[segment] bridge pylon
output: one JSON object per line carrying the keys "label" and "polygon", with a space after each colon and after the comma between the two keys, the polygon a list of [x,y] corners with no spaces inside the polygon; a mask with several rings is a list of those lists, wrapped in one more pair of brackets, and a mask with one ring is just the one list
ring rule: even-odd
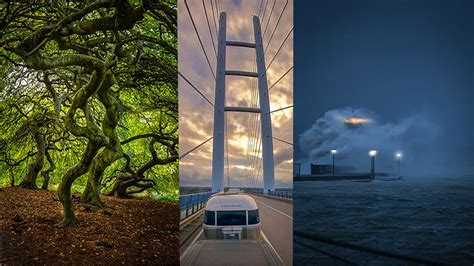
{"label": "bridge pylon", "polygon": [[[226,39],[226,13],[222,12],[219,17],[218,45],[217,54],[216,82],[215,91],[214,120],[213,145],[212,162],[212,191],[217,192],[224,192],[224,131],[225,127],[224,112],[241,112],[260,113],[263,168],[263,188],[265,194],[275,190],[274,169],[273,146],[272,128],[266,71],[265,58],[260,21],[258,16],[253,16],[253,20],[255,43],[251,43],[238,41],[231,41]],[[258,82],[259,104],[259,108],[243,107],[231,107],[225,106],[225,98],[226,76],[238,76],[256,78]],[[257,72],[251,72],[226,69],[226,46],[255,49],[256,57]]]}

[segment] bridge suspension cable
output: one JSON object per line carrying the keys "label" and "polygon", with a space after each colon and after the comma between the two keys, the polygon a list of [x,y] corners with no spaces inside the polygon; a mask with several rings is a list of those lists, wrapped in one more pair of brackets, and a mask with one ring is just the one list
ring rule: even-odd
{"label": "bridge suspension cable", "polygon": [[266,53],[266,51],[271,42],[275,32],[285,11],[288,3],[288,0],[286,0],[286,2],[279,17],[270,37],[264,50],[264,53]]}
{"label": "bridge suspension cable", "polygon": [[291,66],[276,82],[267,90],[267,92],[269,91],[284,78],[294,67],[295,66]]}
{"label": "bridge suspension cable", "polygon": [[259,120],[259,115],[257,114],[251,114],[251,121],[252,127],[250,131],[249,130],[249,135],[248,140],[249,138],[250,142],[247,148],[247,154],[248,158],[247,160],[250,167],[248,171],[248,180],[253,180],[254,177],[253,174],[256,164],[256,160],[257,160],[256,156],[258,156],[257,151],[258,136]]}
{"label": "bridge suspension cable", "polygon": [[282,108],[280,108],[269,112],[272,113],[280,111],[291,108],[293,108],[293,105],[289,105],[291,106],[287,106]]}
{"label": "bridge suspension cable", "polygon": [[195,150],[199,148],[208,142],[212,139],[214,138],[212,137],[210,137],[210,138],[193,148],[187,152],[180,156],[179,155],[179,160],[183,159],[185,157],[189,154],[193,152]]}
{"label": "bridge suspension cable", "polygon": [[[258,152],[257,151],[259,139],[260,135],[259,136],[260,128],[260,118],[258,114],[254,117],[253,123],[252,140],[253,141],[252,150],[255,154],[255,156],[251,158],[251,165],[250,178],[254,178],[254,173],[257,161]],[[254,93],[252,99],[252,103],[254,107],[257,107],[258,97],[258,93],[254,82],[253,86],[254,90],[253,91]]]}
{"label": "bridge suspension cable", "polygon": [[261,136],[260,134],[257,136],[256,145],[255,161],[254,163],[252,176],[254,180],[255,185],[256,185],[259,177],[260,170],[262,158],[263,157],[259,156],[259,155],[261,151]]}
{"label": "bridge suspension cable", "polygon": [[[255,114],[253,113],[249,113],[247,119],[247,145],[245,159],[246,157],[245,163],[246,161],[246,165],[250,165],[251,160],[250,153],[252,145],[251,132],[251,125],[253,122],[253,117]],[[250,171],[248,168],[246,176],[249,180],[250,176]]]}
{"label": "bridge suspension cable", "polygon": [[[248,170],[247,179],[249,180],[253,180],[253,172],[254,168],[255,158],[252,154],[253,152],[254,154],[257,149],[256,144],[257,130],[257,126],[258,114],[250,114],[248,126],[250,129],[248,135],[248,139],[249,141],[247,147],[247,164],[251,165],[250,166]],[[254,98],[254,91],[252,91],[251,98],[251,105],[255,107]]]}
{"label": "bridge suspension cable", "polygon": [[257,15],[258,13],[258,17],[260,17],[261,9],[262,11],[263,1],[265,0],[261,0],[260,2],[260,6]]}
{"label": "bridge suspension cable", "polygon": [[218,11],[214,11],[214,7],[213,0],[210,0],[212,12],[214,22],[215,34],[217,36],[218,36],[217,25],[216,16],[216,12]]}
{"label": "bridge suspension cable", "polygon": [[220,0],[218,0],[219,10],[219,14],[222,12],[223,8],[222,1]]}
{"label": "bridge suspension cable", "polygon": [[276,137],[271,137],[274,139],[289,145],[294,146],[292,145],[294,144],[289,142]]}
{"label": "bridge suspension cable", "polygon": [[265,27],[262,37],[262,39],[264,38],[269,24],[270,20],[272,16],[273,12],[276,2],[276,0],[274,0],[270,13],[270,15],[269,16],[266,24]]}
{"label": "bridge suspension cable", "polygon": [[262,20],[262,25],[263,27],[265,15],[266,13],[269,0],[266,0],[265,6],[264,9],[264,13],[263,11],[261,22]]}
{"label": "bridge suspension cable", "polygon": [[229,153],[228,138],[227,121],[227,113],[225,113],[224,116],[225,131],[226,145],[226,156],[227,172],[227,176],[228,186],[230,189],[230,175],[229,158]]}
{"label": "bridge suspension cable", "polygon": [[[256,184],[260,173],[260,169],[261,165],[263,159],[258,156],[260,152],[261,146],[261,134],[258,134],[258,118],[253,121],[254,125],[251,131],[249,131],[248,138],[250,140],[247,146],[247,154],[250,158],[251,164],[248,177],[255,186]],[[264,55],[268,48],[273,37],[280,23],[282,17],[286,9],[288,1],[287,0],[279,16],[276,24],[270,36],[269,42],[267,44],[265,48]],[[256,84],[255,80],[252,84],[251,104],[256,107],[257,106],[258,98],[254,95],[258,95],[258,92],[254,93],[255,92],[254,88]],[[275,9],[276,0],[273,3],[270,13],[265,25],[264,36],[266,33],[272,16]],[[272,63],[281,50],[284,44],[288,38],[291,33],[291,31],[283,41],[278,50],[272,59],[271,63]],[[263,23],[265,23],[265,17],[267,10],[269,0],[266,0],[265,6],[262,19]],[[257,14],[260,16],[263,4],[263,0],[260,3],[260,8]],[[256,151],[255,156],[250,156],[250,151]],[[249,126],[253,117],[249,117],[247,125]],[[286,107],[281,109],[283,110],[291,107]],[[281,111],[279,110],[274,110],[273,112]],[[255,63],[254,61],[253,70],[255,67]],[[278,83],[284,76],[277,81]],[[268,67],[264,70],[267,71]],[[283,74],[286,75],[287,73]]]}
{"label": "bridge suspension cable", "polygon": [[[256,139],[255,154],[254,159],[254,164],[252,168],[253,170],[252,176],[255,181],[255,185],[256,185],[260,171],[261,163],[263,159],[259,155],[262,147],[261,143],[262,145],[261,133],[259,134],[257,134]],[[258,130],[261,126],[260,123],[257,123]],[[256,131],[259,132],[260,132],[260,130]]]}
{"label": "bridge suspension cable", "polygon": [[215,0],[216,15],[217,21],[219,21],[219,16],[220,12],[218,0]]}
{"label": "bridge suspension cable", "polygon": [[211,27],[208,16],[206,7],[205,2],[205,0],[202,0],[202,3],[205,14],[206,19],[208,26],[209,32],[213,47],[215,55],[217,56],[217,53],[215,45],[214,40],[211,29]]}
{"label": "bridge suspension cable", "polygon": [[178,73],[192,88],[202,97],[213,107],[214,107],[214,105],[202,92],[198,89],[197,88],[194,84],[187,79],[182,73],[178,71]]}
{"label": "bridge suspension cable", "polygon": [[214,71],[212,67],[206,51],[203,44],[199,33],[196,26],[192,15],[188,5],[187,0],[184,0],[187,11],[189,15],[194,28],[195,32],[197,36],[201,47],[206,59],[212,75],[214,79],[216,79]]}
{"label": "bridge suspension cable", "polygon": [[266,69],[267,70],[268,70],[279,53],[283,46],[286,42],[286,41],[289,37],[293,31],[293,26],[281,44],[279,48],[271,60]]}
{"label": "bridge suspension cable", "polygon": [[[252,151],[254,152],[254,156],[250,159],[252,159],[251,165],[250,178],[254,179],[255,180],[256,179],[256,175],[255,171],[257,167],[259,158],[261,157],[258,157],[260,152],[261,138],[261,132],[260,127],[261,129],[260,120],[260,116],[256,114],[254,121],[253,133],[252,137],[253,143]],[[254,89],[253,105],[256,107],[258,103],[259,99],[259,97],[257,89]]]}
{"label": "bridge suspension cable", "polygon": [[[260,171],[263,160],[264,159],[260,157],[258,163],[258,167],[256,171],[256,186],[258,183],[260,175]],[[260,147],[259,145],[259,151],[260,149],[261,145]],[[263,179],[263,174],[262,177]]]}

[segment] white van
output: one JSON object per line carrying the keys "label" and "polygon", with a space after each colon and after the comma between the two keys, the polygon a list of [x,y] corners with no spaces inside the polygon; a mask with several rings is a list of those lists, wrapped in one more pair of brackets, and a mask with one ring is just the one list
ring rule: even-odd
{"label": "white van", "polygon": [[224,193],[222,194],[218,194],[210,198],[205,206],[204,221],[204,234],[206,239],[232,239],[236,240],[247,239],[259,239],[261,226],[260,222],[258,206],[253,198],[247,195],[228,193]]}

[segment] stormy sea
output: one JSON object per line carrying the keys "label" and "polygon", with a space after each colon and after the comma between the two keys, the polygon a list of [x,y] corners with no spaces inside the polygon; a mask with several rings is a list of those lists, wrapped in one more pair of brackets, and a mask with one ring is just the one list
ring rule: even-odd
{"label": "stormy sea", "polygon": [[[295,265],[348,265],[352,264],[371,265],[416,265],[418,260],[453,265],[474,265],[474,176],[464,176],[462,177],[409,177],[396,181],[385,181],[359,182],[345,181],[317,182],[311,181],[294,183],[294,259]],[[382,256],[379,251],[406,257],[406,259]],[[355,249],[351,246],[361,247],[368,250]]]}

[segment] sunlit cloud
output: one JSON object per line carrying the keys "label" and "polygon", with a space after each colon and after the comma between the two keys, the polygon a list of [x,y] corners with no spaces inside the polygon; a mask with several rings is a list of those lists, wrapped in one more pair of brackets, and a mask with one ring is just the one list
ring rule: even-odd
{"label": "sunlit cloud", "polygon": [[[216,69],[216,56],[212,40],[217,45],[214,18],[217,20],[217,13],[212,13],[210,1],[204,1],[208,13],[209,27],[205,14],[202,1],[187,1],[210,63],[210,68],[202,50],[183,0],[178,3],[179,17],[179,71],[197,87],[210,101],[214,103],[214,90],[215,82],[212,74]],[[293,105],[293,75],[292,70],[274,86],[273,86],[284,73],[293,66],[293,38],[292,33],[286,40],[277,56],[275,56],[283,41],[293,27],[293,4],[291,0],[283,13],[278,27],[274,30],[286,1],[277,1],[274,11],[270,17],[270,6],[266,12],[261,11],[262,32],[265,32],[264,38],[265,58],[267,65],[274,60],[267,72],[267,86],[273,88],[269,91],[270,111]],[[254,131],[257,115],[246,113],[226,113],[227,135],[226,153],[228,157],[228,169],[226,162],[225,183],[229,182],[231,186],[250,186],[249,178],[254,169],[260,169],[258,186],[262,185],[262,166],[258,167],[257,158],[262,158],[261,149],[255,147],[258,140],[249,133]],[[212,136],[213,132],[213,107],[194,90],[184,79],[179,78],[180,150],[182,154],[192,149]],[[227,14],[227,39],[254,42],[254,34],[252,16],[259,13],[260,1],[242,0],[222,0],[222,8]],[[180,185],[189,185],[210,186],[212,166],[212,140],[180,160]],[[252,78],[226,77],[226,106],[258,107],[256,81]],[[292,187],[292,169],[293,147],[280,141],[273,140],[276,184],[277,187]],[[251,49],[228,47],[226,55],[226,68],[234,70],[255,71],[255,52]],[[274,137],[293,144],[293,109],[289,108],[272,113],[272,128]]]}

